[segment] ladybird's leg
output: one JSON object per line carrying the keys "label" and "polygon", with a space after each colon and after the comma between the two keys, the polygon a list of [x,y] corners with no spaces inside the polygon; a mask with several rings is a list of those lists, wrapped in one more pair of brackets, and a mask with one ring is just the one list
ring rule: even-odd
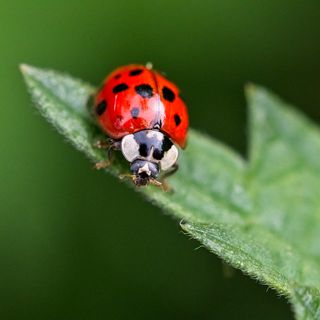
{"label": "ladybird's leg", "polygon": [[110,162],[109,160],[105,160],[103,161],[102,161],[95,163],[94,168],[98,170],[106,168],[110,166]]}
{"label": "ladybird's leg", "polygon": [[162,181],[161,184],[161,186],[160,186],[164,192],[171,192],[169,193],[173,192],[173,188],[165,181]]}
{"label": "ladybird's leg", "polygon": [[113,142],[109,147],[107,151],[107,154],[108,160],[110,163],[111,164],[113,162],[114,158],[114,152],[112,151],[120,150],[121,148],[121,142],[119,141],[114,141],[113,139]]}
{"label": "ladybird's leg", "polygon": [[112,145],[116,143],[116,141],[115,140],[111,138],[106,138],[108,139],[99,140],[94,143],[94,146],[99,149],[107,149],[111,147]]}
{"label": "ladybird's leg", "polygon": [[166,191],[164,187],[163,183],[153,178],[152,177],[149,181],[150,184],[158,187],[164,189],[162,190]]}
{"label": "ladybird's leg", "polygon": [[123,173],[125,174],[120,174],[118,175],[119,179],[124,180],[122,179],[129,178],[133,180],[135,179],[135,175],[127,173]]}
{"label": "ladybird's leg", "polygon": [[95,168],[99,170],[107,167],[111,165],[114,159],[113,155],[113,151],[116,150],[120,150],[121,146],[121,143],[112,139],[107,140],[109,141],[98,141],[99,145],[99,146],[96,144],[97,147],[102,148],[107,148],[107,159],[103,161],[101,161],[95,164]]}

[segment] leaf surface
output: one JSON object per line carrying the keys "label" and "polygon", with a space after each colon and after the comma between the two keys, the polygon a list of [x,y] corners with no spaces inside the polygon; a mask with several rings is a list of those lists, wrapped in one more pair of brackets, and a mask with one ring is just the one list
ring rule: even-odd
{"label": "leaf surface", "polygon": [[[230,264],[289,298],[293,305],[297,319],[320,319],[320,138],[319,129],[310,121],[265,89],[251,85],[247,90],[250,114],[249,121],[249,160],[245,159],[224,145],[194,130],[190,130],[188,148],[181,155],[179,161],[180,169],[169,181],[174,193],[166,193],[153,187],[138,189],[152,202],[177,218],[182,220],[181,225],[184,230]],[[42,114],[78,149],[86,154],[92,161],[97,162],[105,159],[105,152],[93,147],[94,142],[101,136],[101,132],[94,123],[86,106],[89,97],[94,91],[94,87],[82,81],[58,72],[23,65],[21,69],[33,100]],[[128,172],[128,165],[123,161],[117,161],[108,171],[115,175]]]}

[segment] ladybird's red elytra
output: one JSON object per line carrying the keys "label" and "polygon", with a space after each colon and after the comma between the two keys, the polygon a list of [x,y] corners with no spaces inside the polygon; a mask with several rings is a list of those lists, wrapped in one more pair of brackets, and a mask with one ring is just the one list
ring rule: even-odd
{"label": "ladybird's red elytra", "polygon": [[187,109],[185,104],[176,85],[171,82],[158,72],[148,66],[134,64],[117,68],[105,80],[103,85],[97,93],[94,99],[93,111],[99,125],[108,136],[116,141],[124,156],[131,164],[134,182],[138,185],[143,185],[151,182],[157,185],[157,180],[160,170],[166,171],[175,167],[178,154],[175,144],[182,148],[186,147],[187,133],[189,123]]}

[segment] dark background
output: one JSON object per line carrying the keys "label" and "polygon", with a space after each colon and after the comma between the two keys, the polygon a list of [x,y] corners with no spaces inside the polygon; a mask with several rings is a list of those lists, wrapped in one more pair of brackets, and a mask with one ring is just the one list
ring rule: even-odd
{"label": "dark background", "polygon": [[208,133],[246,154],[246,111],[242,88],[248,80],[265,85],[300,107],[313,119],[320,120],[320,2],[308,0],[228,1],[137,0],[87,1],[13,1],[5,0],[0,2],[0,89],[1,95],[0,222],[0,319],[293,319],[288,303],[266,287],[257,284],[237,271],[230,277],[226,277],[220,260],[201,247],[182,233],[177,222],[168,217],[112,177],[92,170],[92,164],[65,142],[32,106],[18,70],[19,62],[66,71],[97,85],[111,69],[123,64],[151,61],[180,86],[189,105],[192,126]]}

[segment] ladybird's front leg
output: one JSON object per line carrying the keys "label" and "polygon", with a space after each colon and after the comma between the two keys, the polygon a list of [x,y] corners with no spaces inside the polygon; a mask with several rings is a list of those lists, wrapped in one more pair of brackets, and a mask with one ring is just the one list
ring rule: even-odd
{"label": "ladybird's front leg", "polygon": [[167,192],[172,192],[173,190],[167,182],[162,180],[161,181],[154,179],[150,179],[149,183],[152,185],[153,185],[161,189],[162,191]]}
{"label": "ladybird's front leg", "polygon": [[150,184],[160,188],[164,191],[166,191],[166,187],[162,182],[157,180],[158,179],[151,178],[149,181]]}
{"label": "ladybird's front leg", "polygon": [[133,182],[135,178],[135,175],[127,173],[122,173],[124,174],[119,174],[118,176],[120,180],[123,180],[127,178],[131,179]]}
{"label": "ladybird's front leg", "polygon": [[108,140],[100,140],[95,143],[95,147],[99,148],[100,149],[107,149],[107,159],[103,161],[101,161],[95,164],[95,168],[99,170],[108,167],[112,164],[113,160],[113,151],[116,150],[120,150],[121,146],[121,143],[110,138],[106,139]]}
{"label": "ladybird's front leg", "polygon": [[111,138],[106,138],[108,139],[99,140],[94,143],[94,146],[99,149],[107,149],[114,145],[116,142],[115,140]]}
{"label": "ladybird's front leg", "polygon": [[95,163],[94,168],[98,170],[106,168],[110,166],[111,164],[112,163],[108,160],[103,160],[105,161],[102,161]]}

